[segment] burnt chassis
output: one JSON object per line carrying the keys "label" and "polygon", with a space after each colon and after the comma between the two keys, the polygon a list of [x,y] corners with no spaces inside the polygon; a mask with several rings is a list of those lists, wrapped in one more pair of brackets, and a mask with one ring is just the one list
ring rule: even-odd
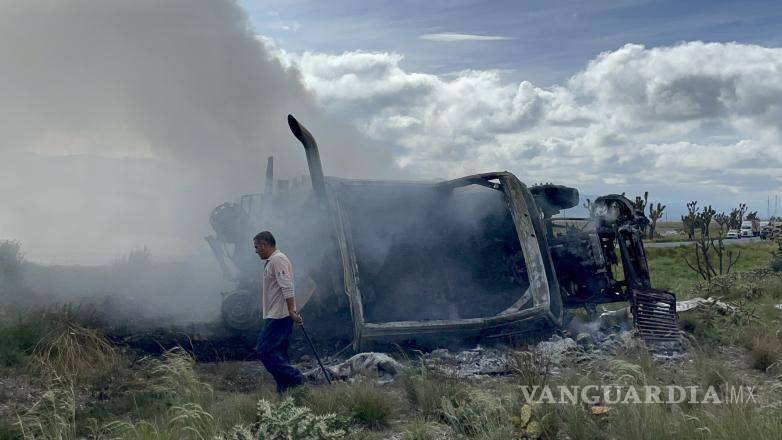
{"label": "burnt chassis", "polygon": [[[593,311],[597,304],[629,300],[637,326],[647,342],[676,340],[677,336],[674,294],[652,289],[641,234],[647,221],[642,211],[637,211],[628,199],[620,195],[608,195],[595,200],[596,216],[584,219],[566,219],[553,217],[561,210],[578,205],[578,190],[556,185],[527,186],[509,172],[484,173],[436,183],[371,181],[324,177],[317,144],[311,134],[290,115],[288,121],[293,134],[304,146],[311,178],[312,196],[304,203],[302,213],[314,213],[322,219],[314,236],[320,236],[327,256],[312,277],[318,287],[310,306],[303,313],[318,334],[352,340],[354,350],[377,344],[409,342],[419,346],[441,346],[457,340],[475,341],[529,333],[538,329],[563,326],[566,308],[585,307]],[[448,319],[438,315],[427,319],[375,319],[366,312],[370,301],[366,296],[367,272],[361,253],[362,242],[352,228],[363,214],[361,208],[351,207],[350,194],[383,194],[389,188],[402,191],[430,190],[444,198],[463,188],[473,186],[483,187],[501,194],[514,231],[506,231],[511,241],[517,240],[527,284],[518,288],[512,305],[492,314]],[[215,227],[219,237],[206,237],[223,269],[227,273],[223,243],[230,234],[235,244],[233,255],[228,255],[239,269],[236,291],[225,295],[223,313],[226,323],[237,330],[249,331],[257,327],[259,286],[253,279],[258,273],[250,262],[248,210],[243,205],[222,205],[215,210],[235,210],[229,226]],[[285,228],[284,222],[264,218],[258,223],[266,229]],[[261,197],[261,205],[271,197],[272,164],[271,157],[267,174],[267,193]],[[623,271],[621,279],[613,273],[619,262]]]}

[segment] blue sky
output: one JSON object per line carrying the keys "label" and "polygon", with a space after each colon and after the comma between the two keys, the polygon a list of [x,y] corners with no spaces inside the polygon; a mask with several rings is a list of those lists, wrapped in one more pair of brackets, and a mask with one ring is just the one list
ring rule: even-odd
{"label": "blue sky", "polygon": [[369,137],[387,145],[406,169],[424,177],[442,177],[497,168],[509,169],[530,181],[555,180],[579,186],[587,195],[620,189],[639,194],[647,189],[676,216],[685,209],[682,192],[726,210],[741,199],[765,211],[766,197],[782,189],[782,152],[782,93],[772,84],[779,79],[782,33],[782,6],[779,2],[675,1],[525,1],[335,2],[242,0],[255,32],[271,40],[271,51],[302,72],[303,81],[327,111],[353,123]]}
{"label": "blue sky", "polygon": [[[639,43],[649,46],[668,46],[682,41],[739,42],[778,47],[782,41],[782,5],[774,1],[545,1],[271,1],[241,0],[257,32],[273,38],[286,50],[296,52],[312,51],[334,53],[357,50],[398,52],[405,55],[402,66],[408,70],[442,74],[465,69],[503,69],[515,80],[525,79],[540,85],[549,85],[563,81],[601,52],[616,49],[628,43]],[[446,42],[421,39],[422,34],[456,33],[507,37],[507,40]]]}

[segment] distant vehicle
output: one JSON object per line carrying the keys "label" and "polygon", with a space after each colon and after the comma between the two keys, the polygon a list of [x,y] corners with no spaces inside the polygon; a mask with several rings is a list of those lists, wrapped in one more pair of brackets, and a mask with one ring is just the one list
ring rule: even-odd
{"label": "distant vehicle", "polygon": [[773,228],[770,222],[768,221],[764,221],[760,222],[760,235],[759,233],[760,238],[764,240],[769,238],[772,234],[772,228]]}
{"label": "distant vehicle", "polygon": [[755,235],[753,225],[754,221],[747,220],[742,222],[740,232],[740,236],[743,237],[752,237]]}
{"label": "distant vehicle", "polygon": [[727,232],[726,237],[728,239],[738,239],[740,238],[740,234],[738,230],[734,229],[731,229]]}

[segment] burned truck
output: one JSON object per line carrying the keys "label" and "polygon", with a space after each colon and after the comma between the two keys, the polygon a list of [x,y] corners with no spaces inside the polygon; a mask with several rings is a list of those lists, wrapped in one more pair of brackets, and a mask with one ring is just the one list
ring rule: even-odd
{"label": "burned truck", "polygon": [[674,294],[652,288],[641,234],[648,220],[625,196],[613,194],[596,198],[589,218],[564,218],[557,214],[580,203],[577,189],[553,184],[527,186],[508,171],[478,174],[440,182],[419,182],[358,180],[324,176],[318,146],[313,136],[290,114],[287,119],[292,132],[304,147],[310,175],[293,181],[274,181],[273,157],[268,159],[265,192],[242,196],[239,203],[225,203],[212,210],[210,221],[216,233],[206,238],[226,278],[236,283],[232,291],[223,293],[222,314],[225,325],[233,331],[253,334],[260,324],[260,281],[261,263],[253,252],[251,239],[258,230],[272,230],[280,247],[294,262],[297,303],[312,334],[360,349],[377,344],[395,343],[431,347],[458,341],[472,343],[527,334],[565,325],[568,309],[583,308],[590,310],[603,303],[629,302],[636,327],[648,343],[677,341]]}

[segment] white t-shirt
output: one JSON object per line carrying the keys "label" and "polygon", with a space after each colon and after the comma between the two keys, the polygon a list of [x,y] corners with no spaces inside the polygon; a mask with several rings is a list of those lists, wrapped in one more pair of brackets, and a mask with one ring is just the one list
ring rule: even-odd
{"label": "white t-shirt", "polygon": [[294,298],[293,266],[287,256],[278,250],[275,250],[265,263],[263,275],[262,310],[264,319],[278,319],[287,317],[289,314],[286,302],[286,298]]}

